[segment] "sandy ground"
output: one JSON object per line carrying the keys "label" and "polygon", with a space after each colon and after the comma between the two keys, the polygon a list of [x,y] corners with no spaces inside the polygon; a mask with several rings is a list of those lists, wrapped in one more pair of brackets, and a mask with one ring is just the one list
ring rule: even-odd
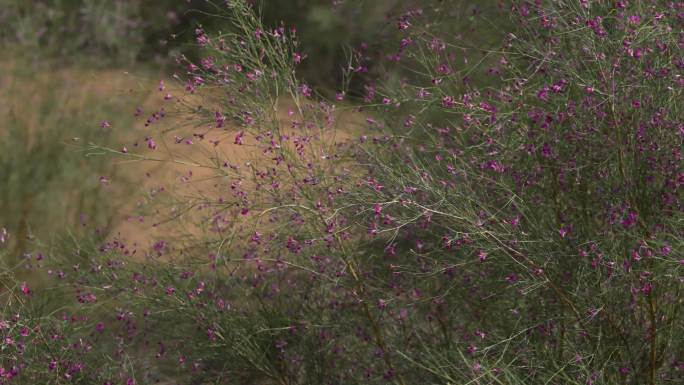
{"label": "sandy ground", "polygon": [[[264,155],[252,136],[246,134],[241,145],[235,144],[235,138],[240,129],[233,127],[216,128],[213,120],[203,122],[198,116],[179,106],[201,105],[212,110],[220,109],[221,98],[216,98],[210,89],[208,97],[189,95],[168,79],[164,79],[165,90],[150,92],[141,104],[143,112],[130,132],[121,138],[122,145],[127,147],[128,155],[135,154],[142,156],[147,160],[138,160],[127,157],[119,158],[117,166],[138,188],[138,194],[121,198],[121,210],[112,234],[141,250],[147,250],[157,239],[180,238],[192,238],[199,239],[202,232],[206,232],[206,223],[200,223],[200,215],[194,216],[192,212],[201,206],[201,202],[215,202],[228,191],[232,182],[241,181],[243,188],[249,189],[250,180],[226,175],[218,165],[227,163],[241,170],[242,177],[249,168],[270,161],[271,155]],[[336,123],[334,128],[326,129],[323,134],[325,143],[330,146],[346,141],[364,124],[365,118],[359,113],[347,110],[335,115]],[[275,116],[281,133],[293,137],[298,133],[293,127],[293,120],[300,120],[295,103],[289,98],[282,98],[278,101]],[[194,203],[193,208],[185,216],[188,220],[159,223],[161,218],[171,218],[190,203]],[[159,111],[163,107],[168,116],[148,126],[144,123],[153,111]],[[149,136],[156,142],[156,150],[150,150],[144,139]],[[165,101],[165,94],[173,94],[173,99]],[[283,145],[293,147],[292,142],[288,141]],[[236,215],[235,220],[240,221],[245,219]]]}
{"label": "sandy ground", "polygon": [[[246,134],[243,145],[234,144],[237,129],[230,128],[216,129],[214,121],[203,122],[180,105],[210,105],[218,102],[210,90],[209,97],[189,96],[172,80],[164,79],[164,90],[159,89],[161,76],[137,75],[118,70],[87,70],[72,68],[61,68],[53,71],[36,73],[31,79],[20,84],[10,76],[0,76],[0,116],[8,116],[9,112],[26,110],[18,116],[30,132],[29,138],[39,135],[44,126],[40,114],[30,110],[31,106],[39,105],[40,100],[48,91],[65,104],[61,107],[65,114],[82,114],[92,100],[110,100],[117,106],[132,109],[121,113],[122,119],[109,121],[117,145],[111,145],[110,151],[122,151],[125,146],[127,154],[113,154],[111,160],[116,168],[116,176],[107,181],[103,188],[111,189],[111,199],[117,200],[119,209],[112,221],[112,238],[118,238],[140,250],[148,247],[156,240],[178,234],[191,237],[202,230],[179,222],[157,226],[154,221],[169,214],[160,212],[160,207],[168,207],[168,198],[173,198],[187,201],[201,197],[211,200],[218,198],[219,189],[231,185],[230,177],[218,175],[214,165],[216,159],[244,169],[249,162],[253,164],[265,158]],[[361,114],[348,111],[336,114],[336,128],[326,131],[325,141],[331,145],[347,140],[363,125],[365,120]],[[298,118],[297,114],[292,115],[287,111],[296,109],[292,99],[284,98],[278,102],[277,120],[283,133],[292,135],[292,120]],[[153,113],[161,111],[162,107],[166,116],[151,124],[145,124]],[[132,124],[123,124],[125,114],[136,114],[133,105],[141,108]],[[131,181],[135,188],[133,193],[116,187],[125,180]],[[0,63],[0,71],[12,74],[12,63]],[[148,149],[148,136],[156,142],[156,150]],[[45,84],[59,84],[61,88],[47,90]],[[166,200],[161,206],[154,202]],[[164,98],[169,93],[173,98]]]}
{"label": "sandy ground", "polygon": [[[139,200],[125,202],[120,223],[114,230],[113,234],[144,247],[157,239],[167,238],[171,235],[180,237],[198,235],[203,230],[186,222],[158,225],[154,223],[155,212],[149,217],[131,214],[137,211],[145,211],[145,207],[154,207],[153,201],[156,194],[172,196],[186,202],[200,198],[215,202],[222,195],[221,190],[228,190],[231,183],[237,179],[221,173],[215,166],[216,159],[246,171],[250,165],[257,165],[269,157],[262,154],[260,149],[249,135],[245,135],[243,145],[234,144],[238,129],[211,129],[212,123],[197,128],[192,121],[197,119],[180,113],[169,119],[175,123],[173,131],[165,132],[170,126],[162,123],[157,127],[154,135],[158,147],[154,151],[144,148],[138,152],[156,160],[125,162],[119,164],[128,169],[140,186]],[[347,140],[352,136],[353,128],[361,125],[362,117],[358,114],[347,113],[338,118],[338,128],[328,133],[325,141],[331,145]],[[286,99],[280,102],[277,119],[283,133],[292,137],[291,126],[292,117],[287,112],[295,107],[291,100]],[[203,132],[204,137],[200,139],[191,133]],[[250,182],[246,179],[242,186],[247,186]],[[187,139],[191,139],[193,144],[186,144]],[[180,143],[178,137],[184,137]]]}

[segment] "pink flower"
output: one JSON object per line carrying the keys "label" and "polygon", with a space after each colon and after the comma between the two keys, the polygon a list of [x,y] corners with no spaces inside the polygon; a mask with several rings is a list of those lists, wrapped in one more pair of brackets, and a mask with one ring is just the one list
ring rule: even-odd
{"label": "pink flower", "polygon": [[20,289],[23,294],[27,296],[31,294],[32,292],[26,282],[22,282],[21,286],[20,284]]}
{"label": "pink flower", "polygon": [[453,97],[451,96],[444,96],[442,99],[442,107],[447,108],[453,108],[455,105],[455,101]]}
{"label": "pink flower", "polygon": [[296,64],[300,64],[306,57],[297,52],[295,52],[293,56],[293,59]]}
{"label": "pink flower", "polygon": [[238,145],[242,145],[243,144],[243,140],[242,139],[244,136],[244,131],[240,131],[235,137],[234,144]]}

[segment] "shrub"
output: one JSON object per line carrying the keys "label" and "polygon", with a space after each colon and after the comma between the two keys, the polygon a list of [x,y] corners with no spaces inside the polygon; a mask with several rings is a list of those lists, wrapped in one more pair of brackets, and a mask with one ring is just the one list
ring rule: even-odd
{"label": "shrub", "polygon": [[[515,3],[511,9],[516,26],[499,50],[486,52],[497,60],[490,66],[457,65],[452,51],[464,44],[419,28],[405,37],[414,41],[407,55],[422,57],[414,71],[426,74],[422,79],[377,92],[388,101],[384,125],[391,134],[361,152],[370,169],[369,188],[357,197],[358,204],[377,202],[375,218],[367,219],[372,233],[390,232],[393,237],[386,247],[404,275],[422,278],[403,287],[416,288],[427,298],[438,298],[443,309],[467,308],[445,316],[445,325],[463,325],[462,345],[472,343],[475,358],[496,355],[509,367],[500,369],[526,382],[659,383],[680,381],[682,346],[669,337],[682,333],[676,319],[682,304],[676,297],[681,287],[681,262],[673,250],[681,249],[681,157],[682,127],[680,66],[681,22],[678,5],[653,2],[596,2]],[[427,368],[443,367],[443,380],[454,382],[468,367],[438,363],[453,350],[445,336],[445,346],[433,345],[410,356],[410,361]],[[485,71],[499,78],[501,85],[481,88],[471,82],[463,82],[464,75]],[[429,12],[408,16],[407,24],[433,19]],[[480,364],[478,376],[490,376],[494,368]],[[452,287],[439,271],[458,281]],[[489,336],[476,343],[478,333]]]}
{"label": "shrub", "polygon": [[[130,383],[173,380],[180,383],[367,384],[377,383],[580,384],[662,384],[682,381],[682,270],[681,143],[684,130],[681,107],[681,4],[654,1],[513,2],[508,8],[512,22],[499,49],[471,46],[454,35],[447,12],[442,1],[407,3],[395,20],[401,50],[378,68],[400,64],[404,78],[368,78],[361,127],[346,127],[339,112],[349,108],[342,99],[327,102],[296,75],[302,52],[298,32],[286,25],[266,27],[250,4],[237,0],[225,4],[234,31],[215,36],[197,28],[196,38],[204,53],[199,63],[186,62],[185,96],[176,95],[165,118],[176,121],[172,132],[153,126],[145,148],[127,151],[92,145],[91,150],[191,167],[205,182],[183,173],[192,193],[182,187],[166,195],[168,206],[160,205],[157,226],[183,226],[187,236],[160,238],[142,259],[131,258],[137,246],[115,238],[97,247],[81,247],[81,255],[92,262],[57,277],[65,293],[78,299],[73,311],[85,319],[82,328],[63,332],[91,348],[86,355],[59,361],[60,371],[46,370],[49,350],[23,358],[21,352],[10,356],[6,365],[28,373],[24,382],[60,381],[67,372],[76,383]],[[245,146],[252,151],[247,159],[230,158]],[[68,371],[75,362],[83,364],[76,377]],[[200,146],[207,160],[198,160],[193,147]],[[76,355],[82,345],[62,349]],[[476,26],[470,33],[487,42]]]}

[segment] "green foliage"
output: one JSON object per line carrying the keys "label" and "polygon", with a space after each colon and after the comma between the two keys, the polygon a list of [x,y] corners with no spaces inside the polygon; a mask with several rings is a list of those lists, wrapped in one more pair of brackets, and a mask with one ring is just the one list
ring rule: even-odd
{"label": "green foliage", "polygon": [[[10,46],[18,46],[23,52],[37,58],[56,56],[59,60],[73,62],[86,61],[103,65],[131,65],[138,62],[155,61],[162,64],[169,64],[171,56],[181,54],[193,59],[199,58],[195,41],[195,28],[199,25],[211,33],[228,32],[235,28],[222,15],[226,7],[219,1],[194,0],[190,1],[162,0],[149,1],[139,0],[69,0],[47,1],[0,0],[0,43]],[[335,88],[339,83],[349,47],[356,46],[362,42],[372,43],[390,27],[384,20],[386,14],[396,13],[402,5],[401,1],[378,2],[355,1],[332,8],[329,0],[275,0],[263,5],[262,16],[267,25],[283,24],[299,29],[308,58],[300,69],[302,75],[312,83]]]}

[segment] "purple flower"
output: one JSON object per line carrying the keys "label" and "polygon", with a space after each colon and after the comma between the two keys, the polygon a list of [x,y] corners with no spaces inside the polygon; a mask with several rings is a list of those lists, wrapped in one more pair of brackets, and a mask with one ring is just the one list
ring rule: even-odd
{"label": "purple flower", "polygon": [[549,87],[546,86],[537,92],[537,98],[545,102],[549,100]]}
{"label": "purple flower", "polygon": [[22,282],[21,286],[20,284],[20,289],[23,294],[27,296],[29,296],[32,292],[27,283],[26,282]]}
{"label": "purple flower", "polygon": [[630,210],[626,216],[623,219],[621,223],[624,228],[627,229],[631,228],[636,224],[637,220],[637,214],[634,210]]}
{"label": "purple flower", "polygon": [[238,145],[242,145],[243,143],[244,131],[241,131],[237,133],[234,140],[234,144]]}
{"label": "purple flower", "polygon": [[450,74],[451,72],[451,71],[450,67],[446,64],[442,64],[438,66],[436,70],[439,74],[446,75]]}
{"label": "purple flower", "polygon": [[453,108],[455,105],[455,99],[451,96],[444,96],[442,99],[442,107],[447,108]]}
{"label": "purple flower", "polygon": [[153,248],[153,249],[158,255],[162,255],[166,250],[168,246],[168,245],[165,241],[161,240],[154,243]]}
{"label": "purple flower", "polygon": [[225,117],[220,111],[216,111],[215,114],[216,128],[222,128],[224,127],[226,118]]}
{"label": "purple flower", "polygon": [[300,86],[300,93],[306,97],[311,97],[313,93],[313,90],[306,84],[302,84],[304,85]]}
{"label": "purple flower", "polygon": [[300,64],[305,57],[306,56],[302,56],[299,52],[295,52],[293,56],[293,61],[294,59],[295,64]]}
{"label": "purple flower", "polygon": [[430,92],[423,88],[420,88],[417,94],[417,97],[420,99],[424,99],[431,94],[430,93]]}

